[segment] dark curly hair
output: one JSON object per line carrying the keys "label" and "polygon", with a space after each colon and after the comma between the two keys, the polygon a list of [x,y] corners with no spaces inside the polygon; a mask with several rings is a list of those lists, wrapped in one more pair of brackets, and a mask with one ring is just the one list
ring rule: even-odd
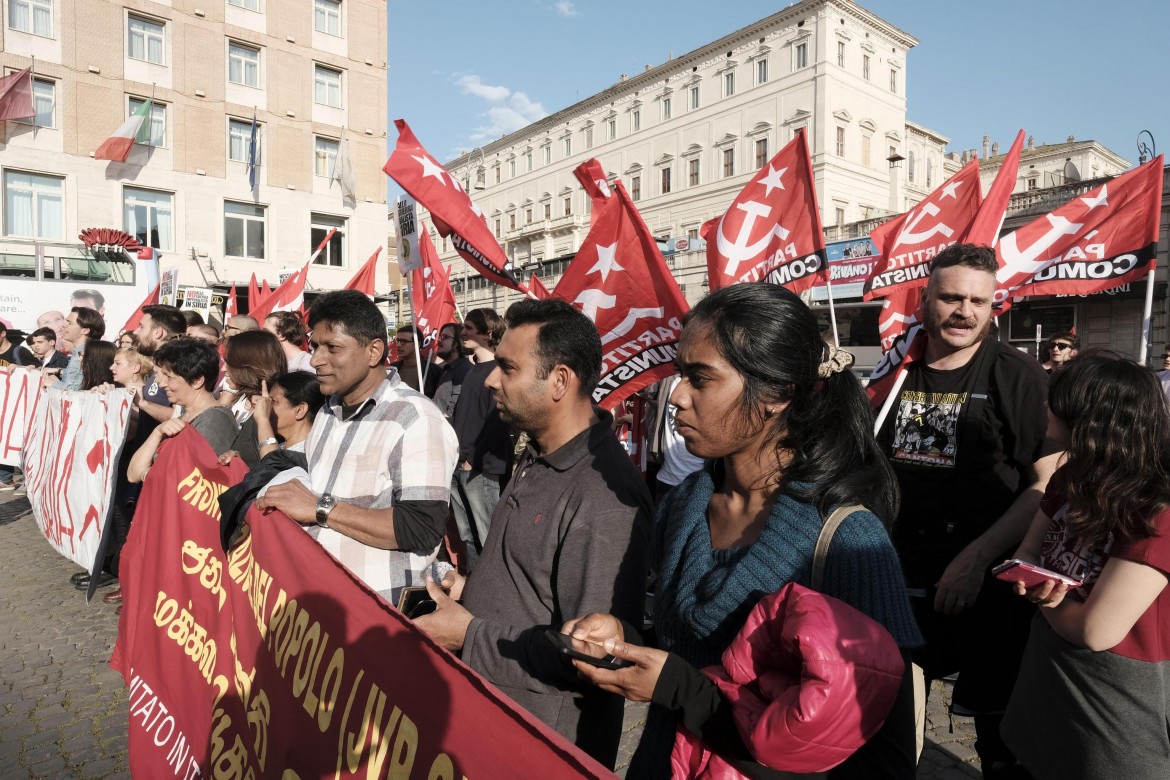
{"label": "dark curly hair", "polygon": [[[827,358],[828,346],[822,341],[818,319],[797,296],[781,286],[765,283],[731,285],[707,295],[686,317],[683,339],[697,338],[708,339],[742,378],[744,387],[740,401],[741,425],[747,438],[768,426],[776,448],[792,452],[792,459],[784,468],[782,490],[796,499],[815,504],[823,516],[840,506],[861,502],[888,525],[897,514],[899,499],[896,477],[873,437],[873,415],[860,381],[850,370],[839,371],[822,380],[818,376],[819,365]],[[787,403],[783,412],[773,418],[765,416],[764,401]]]}
{"label": "dark curly hair", "polygon": [[1065,467],[1069,526],[1074,535],[1104,544],[1110,532],[1127,541],[1155,536],[1154,516],[1170,506],[1170,410],[1167,398],[1156,375],[1146,367],[1111,352],[1093,350],[1070,360],[1065,368],[1052,376],[1049,392],[1049,409],[1070,431]]}

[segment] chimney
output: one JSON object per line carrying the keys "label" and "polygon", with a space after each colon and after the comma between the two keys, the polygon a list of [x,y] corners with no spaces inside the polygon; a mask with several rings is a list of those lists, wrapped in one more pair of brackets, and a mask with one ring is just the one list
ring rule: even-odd
{"label": "chimney", "polygon": [[983,158],[985,159],[990,156],[990,137],[986,133],[983,137]]}
{"label": "chimney", "polygon": [[992,156],[999,156],[999,143],[995,141],[992,145]]}
{"label": "chimney", "polygon": [[1029,151],[1034,149],[1034,135],[1029,135],[1027,139],[1026,148]]}
{"label": "chimney", "polygon": [[1075,140],[1075,136],[1070,134],[1067,139],[1067,143],[1074,143],[1076,139]]}
{"label": "chimney", "polygon": [[620,77],[619,81],[621,82],[625,82],[628,78],[627,74],[621,74]]}
{"label": "chimney", "polygon": [[644,72],[646,72],[650,71],[652,67],[649,63],[644,66]]}

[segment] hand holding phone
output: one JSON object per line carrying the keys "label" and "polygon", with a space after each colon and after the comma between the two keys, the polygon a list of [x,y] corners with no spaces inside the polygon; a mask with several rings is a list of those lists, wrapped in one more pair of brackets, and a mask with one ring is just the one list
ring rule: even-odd
{"label": "hand holding phone", "polygon": [[575,640],[569,636],[549,629],[544,632],[546,637],[562,655],[569,659],[579,660],[590,665],[605,669],[615,670],[631,666],[633,662],[606,654],[600,645],[580,640]]}
{"label": "hand holding phone", "polygon": [[1065,584],[1070,588],[1075,588],[1082,585],[1082,581],[1054,571],[1017,559],[1012,559],[992,568],[992,574],[998,579],[1013,583],[1018,582],[1023,582],[1026,588],[1034,588],[1050,580]]}

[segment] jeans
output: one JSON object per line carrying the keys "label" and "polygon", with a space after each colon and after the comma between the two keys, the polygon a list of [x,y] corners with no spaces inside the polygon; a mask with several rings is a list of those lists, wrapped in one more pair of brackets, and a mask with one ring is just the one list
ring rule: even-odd
{"label": "jeans", "polygon": [[11,484],[14,480],[14,468],[9,466],[0,465],[0,483],[5,484]]}
{"label": "jeans", "polygon": [[500,478],[474,470],[466,470],[459,468],[454,473],[451,486],[451,502],[460,537],[467,547],[470,570],[483,547],[490,527],[491,517],[500,495]]}

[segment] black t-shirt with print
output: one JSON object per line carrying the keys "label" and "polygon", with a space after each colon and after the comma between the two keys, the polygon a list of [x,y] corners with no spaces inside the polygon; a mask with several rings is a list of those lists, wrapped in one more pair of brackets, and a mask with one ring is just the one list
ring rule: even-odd
{"label": "black t-shirt with print", "polygon": [[[950,370],[933,369],[920,362],[913,364],[896,402],[879,435],[879,442],[890,459],[901,489],[901,508],[892,535],[912,586],[932,585],[956,553],[991,526],[1029,483],[1025,469],[1047,452],[1045,448],[1047,378],[1041,366],[1028,355],[989,338],[966,366]],[[976,392],[981,384],[986,385],[986,392]]]}

